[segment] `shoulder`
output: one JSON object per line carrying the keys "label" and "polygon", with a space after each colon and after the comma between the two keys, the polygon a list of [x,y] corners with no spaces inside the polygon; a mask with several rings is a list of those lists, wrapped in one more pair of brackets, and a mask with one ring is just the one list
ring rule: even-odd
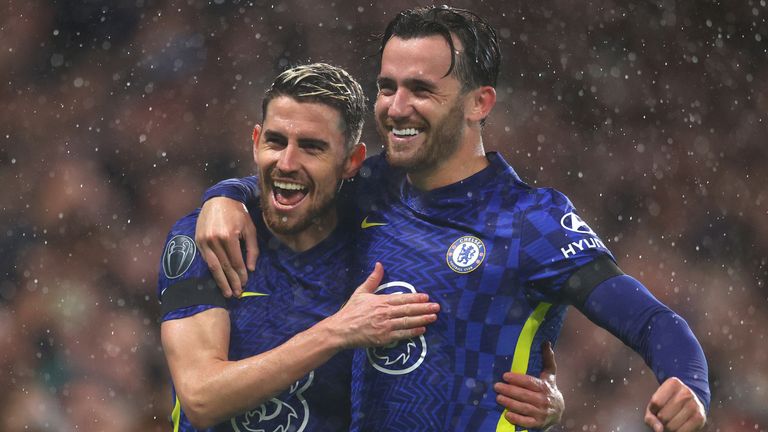
{"label": "shoulder", "polygon": [[543,261],[552,262],[553,258],[570,260],[575,257],[579,264],[584,260],[588,260],[595,254],[606,253],[610,254],[606,246],[600,239],[598,235],[580,215],[575,207],[568,197],[556,189],[548,188],[533,188],[529,191],[522,221],[522,236],[524,245],[532,255],[549,258]]}
{"label": "shoulder", "polygon": [[357,179],[361,181],[364,185],[369,184],[373,184],[381,186],[387,184],[398,184],[404,178],[405,174],[403,170],[390,166],[384,153],[380,153],[372,156],[366,159],[358,174]]}
{"label": "shoulder", "polygon": [[199,209],[196,210],[175,222],[168,234],[164,245],[161,263],[161,277],[164,276],[169,279],[174,279],[183,275],[190,267],[199,256],[194,239],[195,233],[195,227],[199,213]]}
{"label": "shoulder", "polygon": [[524,209],[531,217],[538,218],[544,218],[561,217],[566,214],[576,211],[575,207],[568,197],[558,190],[551,188],[538,188],[528,187],[524,199]]}
{"label": "shoulder", "polygon": [[570,212],[576,210],[570,199],[563,193],[556,189],[550,188],[538,188],[528,187],[528,206],[531,211],[539,211],[555,213]]}
{"label": "shoulder", "polygon": [[171,312],[198,305],[223,306],[224,301],[213,280],[206,264],[198,250],[194,240],[195,230],[199,210],[195,210],[175,223],[169,232],[163,247],[159,267],[158,287],[157,294],[161,302],[162,313],[165,317]]}
{"label": "shoulder", "polygon": [[171,231],[186,231],[190,233],[194,234],[195,225],[199,216],[201,210],[202,209],[198,207],[193,210],[187,214],[177,220],[171,227]]}
{"label": "shoulder", "polygon": [[195,227],[200,211],[199,207],[188,214],[179,219],[174,223],[169,231],[169,237],[177,235],[185,235],[189,236],[194,237]]}
{"label": "shoulder", "polygon": [[352,187],[345,187],[342,191],[341,200],[346,206],[341,213],[351,215],[355,222],[359,224],[360,212],[367,212],[372,208],[380,205],[381,201],[398,195],[397,191],[405,176],[403,171],[391,167],[387,162],[384,153],[367,158],[354,180]]}

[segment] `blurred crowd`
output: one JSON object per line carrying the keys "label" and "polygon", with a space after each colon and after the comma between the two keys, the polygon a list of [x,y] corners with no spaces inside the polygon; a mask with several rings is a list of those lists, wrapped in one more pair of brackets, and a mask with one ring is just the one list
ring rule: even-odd
{"label": "blurred crowd", "polygon": [[[173,221],[195,208],[205,187],[220,179],[251,173],[250,134],[260,115],[260,100],[266,85],[283,68],[309,61],[326,61],[349,69],[373,99],[378,62],[375,35],[398,10],[428,2],[178,0],[7,0],[0,3],[0,360],[0,431],[168,431],[171,406],[169,378],[160,347],[156,282],[164,238]],[[465,1],[452,3],[484,15],[499,30],[504,56],[496,109],[486,125],[485,148],[501,152],[528,183],[563,190],[616,256],[620,265],[687,320],[702,343],[709,362],[713,398],[708,431],[768,431],[768,191],[768,9],[765,0],[678,2],[563,1],[543,2]],[[642,416],[656,382],[641,358],[572,309],[557,347],[559,383],[567,403],[560,431],[643,431]],[[371,119],[363,135],[373,152],[381,151]]]}

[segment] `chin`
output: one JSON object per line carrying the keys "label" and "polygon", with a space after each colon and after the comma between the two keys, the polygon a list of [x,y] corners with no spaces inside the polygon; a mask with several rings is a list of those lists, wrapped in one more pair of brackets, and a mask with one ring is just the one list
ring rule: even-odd
{"label": "chin", "polygon": [[418,155],[408,154],[404,152],[386,152],[387,161],[391,166],[395,167],[408,169],[413,167],[419,165],[420,161]]}
{"label": "chin", "polygon": [[[275,233],[285,235],[290,235],[301,231],[303,225],[307,224],[303,218],[289,217],[274,211],[268,211],[264,213],[264,219],[265,223],[270,230]],[[282,220],[285,216],[288,220]]]}

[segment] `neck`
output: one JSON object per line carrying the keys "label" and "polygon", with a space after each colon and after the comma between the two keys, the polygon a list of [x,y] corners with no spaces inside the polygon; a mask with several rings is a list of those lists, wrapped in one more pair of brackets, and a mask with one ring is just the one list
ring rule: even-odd
{"label": "neck", "polygon": [[447,159],[439,162],[433,166],[408,171],[407,176],[408,181],[416,188],[424,191],[428,191],[456,183],[473,175],[487,167],[489,163],[486,157],[480,133],[478,132],[467,142],[461,144],[458,150]]}
{"label": "neck", "polygon": [[296,233],[284,234],[276,232],[269,228],[272,233],[277,239],[294,252],[304,252],[312,248],[327,238],[337,226],[338,222],[336,211],[329,211],[327,215],[313,219],[307,227]]}

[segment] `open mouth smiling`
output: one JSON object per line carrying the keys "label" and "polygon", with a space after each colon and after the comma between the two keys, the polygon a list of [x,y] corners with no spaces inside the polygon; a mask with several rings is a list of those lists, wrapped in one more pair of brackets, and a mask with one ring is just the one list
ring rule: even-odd
{"label": "open mouth smiling", "polygon": [[273,199],[279,209],[289,209],[298,205],[307,195],[307,186],[297,183],[285,181],[279,181],[275,180],[272,187],[273,193]]}
{"label": "open mouth smiling", "polygon": [[419,134],[421,130],[413,127],[407,128],[396,128],[392,127],[391,131],[396,137],[401,138],[406,138],[413,137]]}

